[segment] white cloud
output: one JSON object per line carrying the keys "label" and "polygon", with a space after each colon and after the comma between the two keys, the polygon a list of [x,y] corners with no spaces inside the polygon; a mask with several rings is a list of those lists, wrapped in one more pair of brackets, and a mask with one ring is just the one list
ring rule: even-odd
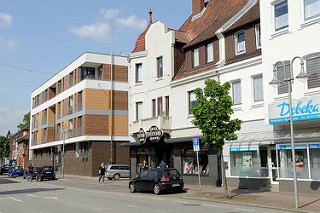
{"label": "white cloud", "polygon": [[101,9],[100,12],[104,18],[109,19],[115,18],[119,15],[120,11],[119,9]]}
{"label": "white cloud", "polygon": [[16,41],[15,41],[11,39],[5,38],[0,36],[0,49],[8,48],[10,49],[14,49],[16,46]]}
{"label": "white cloud", "polygon": [[119,27],[123,27],[133,29],[141,30],[145,29],[147,25],[147,21],[145,19],[141,19],[139,18],[135,15],[132,15],[126,18],[118,18],[117,17],[116,22],[119,26]]}
{"label": "white cloud", "polygon": [[22,124],[24,114],[25,114],[30,110],[23,110],[19,109],[15,110],[8,107],[2,107],[4,108],[0,108],[0,135],[6,136],[6,135],[9,129],[11,133],[15,133],[17,131],[17,127],[21,122]]}
{"label": "white cloud", "polygon": [[0,27],[7,27],[11,26],[12,18],[13,17],[7,14],[1,13],[0,14]]}
{"label": "white cloud", "polygon": [[69,30],[76,35],[82,38],[87,38],[92,39],[98,41],[104,41],[109,39],[113,36],[111,36],[111,32],[110,25],[106,23],[99,23],[90,25],[85,25],[78,27],[70,27]]}

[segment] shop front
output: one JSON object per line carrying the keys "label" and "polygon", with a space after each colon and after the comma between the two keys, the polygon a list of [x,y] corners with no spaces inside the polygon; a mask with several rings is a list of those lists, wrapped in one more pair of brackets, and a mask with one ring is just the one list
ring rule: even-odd
{"label": "shop front", "polygon": [[[199,153],[199,166],[198,168],[196,153],[193,149],[192,137],[178,138],[170,138],[169,134],[159,129],[155,126],[152,126],[149,130],[145,131],[142,129],[132,135],[136,142],[123,143],[122,146],[130,146],[131,177],[135,177],[144,167],[144,162],[145,160],[149,168],[157,168],[162,159],[165,161],[169,168],[176,168],[183,176],[185,184],[198,184],[198,174],[200,173],[202,184],[219,186],[221,185],[220,154],[212,148],[212,146],[201,144]],[[200,137],[201,140],[204,137]]]}

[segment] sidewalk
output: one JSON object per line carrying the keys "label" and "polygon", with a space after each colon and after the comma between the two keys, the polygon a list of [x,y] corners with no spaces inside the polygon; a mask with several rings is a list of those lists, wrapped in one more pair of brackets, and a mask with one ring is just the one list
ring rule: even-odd
{"label": "sidewalk", "polygon": [[[277,209],[288,210],[288,212],[320,212],[320,195],[312,194],[308,194],[298,193],[299,199],[299,209],[295,209],[294,192],[280,192],[275,189],[271,191],[265,191],[238,189],[229,187],[229,191],[230,199],[225,198],[224,193],[224,187],[219,187],[203,185],[201,192],[198,185],[190,185],[186,184],[184,188],[187,192],[182,195],[183,198],[196,200],[198,199],[211,201],[237,204],[264,207],[272,209]],[[60,175],[56,177],[62,181],[69,181],[90,184],[98,184],[98,177],[77,176],[69,175],[65,175],[63,180]],[[128,188],[128,183],[129,179],[122,179],[118,181],[111,180],[113,181],[107,180],[105,182],[106,185],[122,185]]]}

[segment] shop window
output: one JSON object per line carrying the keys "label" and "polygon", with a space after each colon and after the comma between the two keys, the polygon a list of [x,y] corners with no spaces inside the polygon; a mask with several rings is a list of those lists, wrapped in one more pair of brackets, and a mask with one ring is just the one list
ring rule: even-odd
{"label": "shop window", "polygon": [[231,168],[231,175],[234,176],[242,176],[255,177],[259,177],[259,161],[257,151],[232,151],[232,149],[230,154]]}
{"label": "shop window", "polygon": [[[320,146],[319,144],[313,145],[310,144],[309,146],[310,164],[311,175],[311,179],[320,179]],[[317,148],[314,148],[315,147]]]}
{"label": "shop window", "polygon": [[208,155],[208,150],[203,147],[202,148],[198,153],[199,155],[199,167],[201,168],[198,168],[197,163],[197,158],[195,150],[194,152],[192,146],[184,146],[182,150],[182,161],[183,165],[182,166],[183,170],[183,174],[199,174],[199,171],[201,175],[207,175],[209,174]]}
{"label": "shop window", "polygon": [[[292,151],[290,146],[280,146],[279,155],[279,177],[282,178],[293,178],[294,175],[293,170],[292,155]],[[307,152],[306,145],[301,145],[299,146],[303,146],[304,149],[297,149],[297,147],[295,151],[296,157],[295,155],[296,166],[297,178],[306,179],[310,178],[309,177],[308,170],[308,165]]]}
{"label": "shop window", "polygon": [[148,160],[148,153],[146,148],[141,148],[137,150],[137,159],[136,157],[137,161],[137,168],[136,172],[138,173],[142,172],[144,164],[144,161],[146,161],[146,164],[149,165]]}

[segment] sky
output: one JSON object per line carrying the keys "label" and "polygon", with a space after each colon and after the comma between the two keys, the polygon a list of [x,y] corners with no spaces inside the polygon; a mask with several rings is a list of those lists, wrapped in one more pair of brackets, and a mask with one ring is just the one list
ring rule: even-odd
{"label": "sky", "polygon": [[145,29],[149,21],[149,12],[150,6],[153,12],[152,17],[153,22],[160,20],[167,24],[169,28],[178,29],[191,14],[191,8],[192,0],[124,0],[120,1],[110,0],[1,0],[0,13],[0,135],[5,136],[9,130],[14,134],[17,130],[17,125],[22,123],[23,117],[30,109],[31,93],[34,90],[85,52],[109,53],[117,54],[122,52],[127,56],[133,49],[137,38]]}

